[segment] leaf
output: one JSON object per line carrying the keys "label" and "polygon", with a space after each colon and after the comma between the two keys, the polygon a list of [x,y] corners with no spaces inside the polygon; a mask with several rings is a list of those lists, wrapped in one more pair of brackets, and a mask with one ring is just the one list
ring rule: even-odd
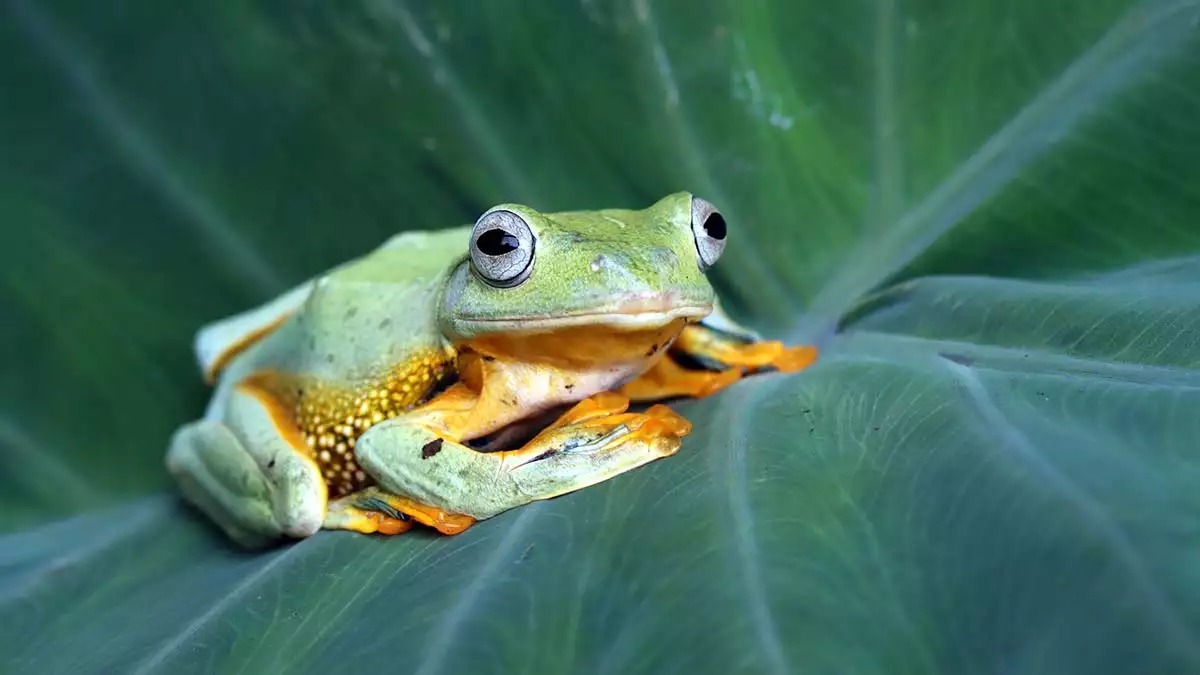
{"label": "leaf", "polygon": [[[6,363],[0,401],[0,648],[17,672],[531,672],[1190,672],[1200,667],[1195,569],[1200,306],[1200,138],[1196,130],[1200,3],[1099,0],[1038,3],[607,2],[426,4],[385,0],[228,5],[6,0],[0,28],[0,85],[17,92],[0,112],[0,307]],[[491,203],[517,200],[545,210],[644,205],[673,189],[692,189],[720,206],[735,229],[716,280],[738,315],[792,341],[819,340],[823,357],[803,374],[759,376],[715,397],[677,406],[697,426],[679,454],[584,491],[501,515],[451,539],[414,533],[389,540],[332,532],[262,555],[237,553],[177,501],[161,466],[167,435],[202,410],[206,394],[190,359],[191,334],[200,323],[246,307],[401,230],[466,223]]]}

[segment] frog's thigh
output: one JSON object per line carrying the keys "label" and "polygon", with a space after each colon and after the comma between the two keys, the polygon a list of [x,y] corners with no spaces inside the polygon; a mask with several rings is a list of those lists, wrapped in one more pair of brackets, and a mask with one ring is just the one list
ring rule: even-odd
{"label": "frog's thigh", "polygon": [[249,547],[263,546],[282,536],[307,537],[319,529],[324,516],[326,487],[314,464],[295,445],[299,435],[291,432],[267,398],[240,388],[229,397],[224,421],[202,420],[183,427],[173,437],[167,457],[168,469],[178,482],[185,497],[207,514],[235,540]]}
{"label": "frog's thigh", "polygon": [[398,417],[370,428],[355,444],[359,464],[373,476],[385,491],[449,513],[465,515],[481,520],[535,500],[547,499],[589,486],[678,451],[681,437],[690,431],[690,424],[665,406],[654,406],[644,413],[625,413],[628,399],[610,392],[583,401],[564,414],[564,422],[556,423],[518,450],[484,453],[441,437],[412,418]]}

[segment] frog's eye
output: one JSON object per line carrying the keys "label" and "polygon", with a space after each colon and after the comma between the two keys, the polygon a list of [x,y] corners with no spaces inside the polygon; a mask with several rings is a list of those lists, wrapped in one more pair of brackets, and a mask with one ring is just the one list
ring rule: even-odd
{"label": "frog's eye", "polygon": [[711,203],[699,197],[692,197],[692,219],[691,226],[701,269],[706,270],[716,263],[724,249],[726,237],[726,221]]}
{"label": "frog's eye", "polygon": [[491,285],[504,288],[518,285],[531,275],[535,241],[532,230],[523,218],[513,212],[505,210],[494,210],[483,215],[474,226],[471,237],[470,256],[472,265],[478,276]]}

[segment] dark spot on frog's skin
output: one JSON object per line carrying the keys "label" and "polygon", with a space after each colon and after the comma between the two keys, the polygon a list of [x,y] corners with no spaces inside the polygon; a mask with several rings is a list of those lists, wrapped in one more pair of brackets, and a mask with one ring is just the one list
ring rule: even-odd
{"label": "dark spot on frog's skin", "polygon": [[495,360],[495,357],[491,356],[484,355],[483,357],[482,355],[482,360],[486,362],[491,362]]}
{"label": "dark spot on frog's skin", "polygon": [[387,329],[392,323],[390,318],[385,318],[379,323],[378,328],[382,330]]}
{"label": "dark spot on frog's skin", "polygon": [[960,365],[969,367],[975,363],[975,359],[968,356],[946,352],[939,352],[939,356],[947,360]]}
{"label": "dark spot on frog's skin", "polygon": [[268,464],[268,468],[274,468],[276,464],[276,460],[272,458]]}
{"label": "dark spot on frog's skin", "polygon": [[356,307],[352,307],[346,312],[345,317],[347,320],[355,317],[357,313],[358,309]]}
{"label": "dark spot on frog's skin", "polygon": [[571,243],[581,243],[585,241],[586,237],[581,233],[572,231],[567,233],[566,235],[568,239]]}
{"label": "dark spot on frog's skin", "polygon": [[330,364],[334,363],[335,359],[335,355],[332,353],[328,353],[326,356],[326,362]]}
{"label": "dark spot on frog's skin", "polygon": [[428,459],[436,455],[441,451],[444,441],[443,439],[438,438],[427,443],[422,447],[421,454],[422,459]]}
{"label": "dark spot on frog's skin", "polygon": [[879,426],[873,426],[871,427],[873,431],[879,431],[881,427]]}

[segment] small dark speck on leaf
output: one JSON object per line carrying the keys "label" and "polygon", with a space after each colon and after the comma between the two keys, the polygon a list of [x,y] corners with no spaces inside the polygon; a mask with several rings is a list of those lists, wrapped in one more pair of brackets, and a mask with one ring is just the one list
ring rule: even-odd
{"label": "small dark speck on leaf", "polygon": [[565,389],[569,390],[573,389],[576,385],[573,383],[569,383],[565,385]]}
{"label": "small dark speck on leaf", "polygon": [[378,327],[381,329],[387,329],[391,324],[391,318],[385,318],[380,322]]}
{"label": "small dark speck on leaf", "polygon": [[348,309],[345,315],[345,319],[350,319],[356,316],[358,310],[355,306]]}
{"label": "small dark speck on leaf", "polygon": [[268,468],[274,468],[276,464],[276,459],[271,459],[268,464]]}
{"label": "small dark speck on leaf", "polygon": [[440,438],[438,438],[425,444],[422,448],[421,455],[422,459],[428,459],[434,456],[441,451],[444,440]]}
{"label": "small dark speck on leaf", "polygon": [[871,427],[873,431],[878,431],[882,428],[879,426],[873,426]]}
{"label": "small dark speck on leaf", "polygon": [[518,563],[522,563],[528,560],[532,557],[534,551],[535,545],[531,543],[525,548],[520,556],[516,562]]}
{"label": "small dark speck on leaf", "polygon": [[328,353],[325,358],[327,363],[331,363],[330,364],[334,363],[335,359],[335,355],[332,353]]}
{"label": "small dark speck on leaf", "polygon": [[939,356],[947,360],[963,366],[970,366],[975,363],[975,359],[964,355],[947,352],[939,352]]}

